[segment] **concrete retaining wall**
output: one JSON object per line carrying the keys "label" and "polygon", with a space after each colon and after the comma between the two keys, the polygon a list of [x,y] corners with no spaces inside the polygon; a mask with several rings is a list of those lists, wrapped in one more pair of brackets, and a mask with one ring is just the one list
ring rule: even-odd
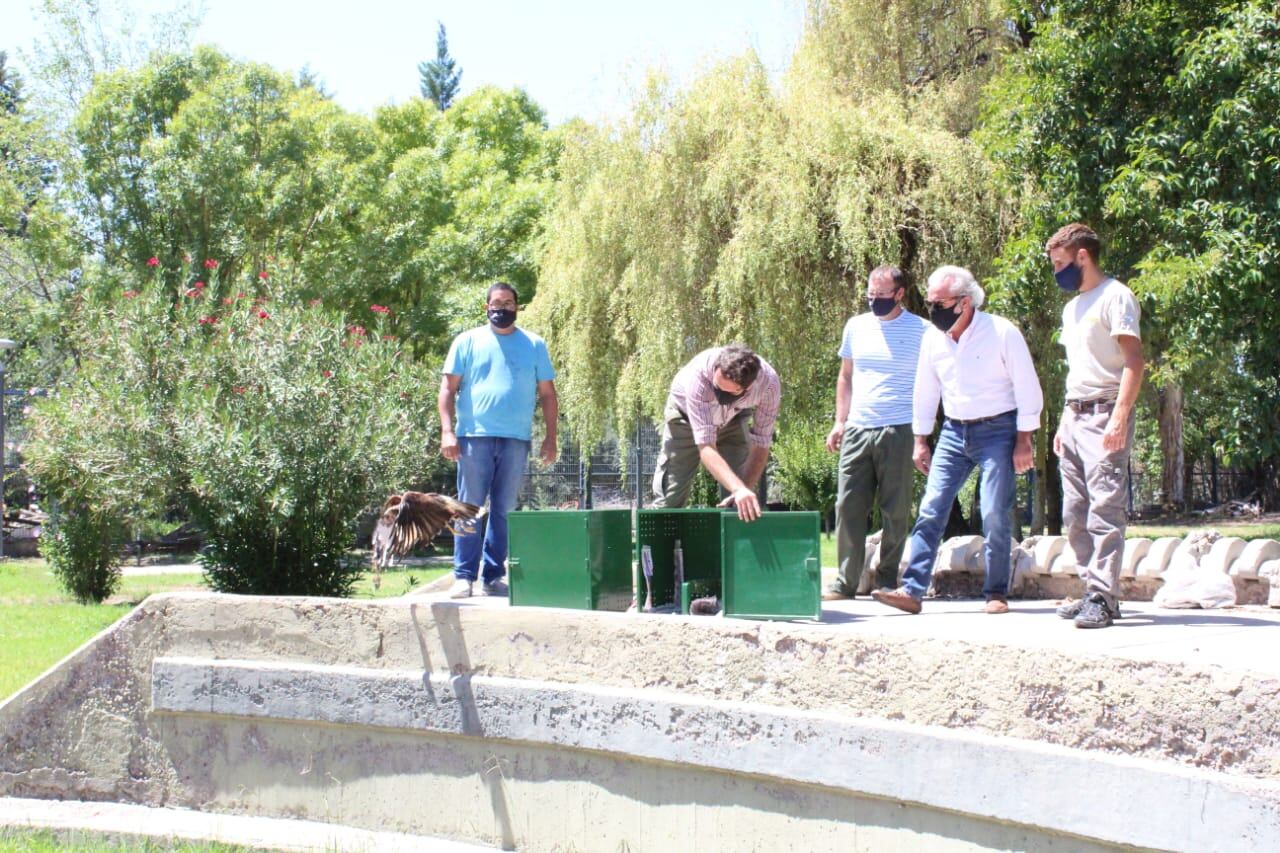
{"label": "concrete retaining wall", "polygon": [[1280,683],[1246,673],[1030,648],[897,636],[851,635],[835,626],[464,606],[452,603],[356,602],[182,594],[155,598],[0,708],[0,795],[72,797],[329,821],[360,827],[452,836],[534,850],[680,850],[696,839],[700,850],[1081,849],[1116,844],[1182,849],[1266,849],[1280,834]]}

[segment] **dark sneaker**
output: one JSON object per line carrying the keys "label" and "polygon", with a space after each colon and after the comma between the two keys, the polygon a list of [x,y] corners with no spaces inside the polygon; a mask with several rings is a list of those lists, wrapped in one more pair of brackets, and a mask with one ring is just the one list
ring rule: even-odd
{"label": "dark sneaker", "polygon": [[1074,619],[1082,610],[1084,603],[1083,599],[1069,599],[1056,609],[1056,615],[1063,619]]}
{"label": "dark sneaker", "polygon": [[823,601],[848,600],[854,598],[854,594],[839,584],[834,583],[827,586],[824,590],[821,597]]}
{"label": "dark sneaker", "polygon": [[[1084,599],[1078,600],[1068,600],[1056,609],[1056,613],[1060,618],[1067,619],[1074,619],[1081,611],[1084,605]],[[1110,610],[1111,619],[1121,619],[1121,614],[1118,601],[1114,608]]]}
{"label": "dark sneaker", "polygon": [[1090,593],[1084,598],[1080,611],[1073,620],[1077,628],[1103,628],[1111,626],[1113,621],[1112,615],[1104,597],[1099,593]]}
{"label": "dark sneaker", "polygon": [[506,597],[509,591],[506,583],[500,579],[490,582],[483,582],[482,587],[483,593],[487,596],[493,596]]}
{"label": "dark sneaker", "polygon": [[871,593],[873,598],[879,602],[911,614],[917,614],[921,612],[922,606],[920,601],[912,596],[904,586],[894,590],[876,590]]}

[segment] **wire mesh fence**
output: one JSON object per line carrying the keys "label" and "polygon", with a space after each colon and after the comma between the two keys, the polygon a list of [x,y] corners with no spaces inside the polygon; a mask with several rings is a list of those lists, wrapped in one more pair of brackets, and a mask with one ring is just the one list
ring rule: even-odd
{"label": "wire mesh fence", "polygon": [[650,422],[640,422],[625,447],[616,435],[610,435],[589,454],[584,454],[578,442],[569,433],[562,436],[560,457],[554,465],[547,467],[531,464],[526,473],[519,500],[520,507],[528,509],[638,507],[652,501],[651,484],[661,444],[660,428]]}

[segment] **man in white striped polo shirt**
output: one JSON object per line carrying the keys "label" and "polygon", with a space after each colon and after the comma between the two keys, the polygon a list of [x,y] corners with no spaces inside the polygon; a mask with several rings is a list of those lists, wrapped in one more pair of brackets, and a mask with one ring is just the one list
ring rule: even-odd
{"label": "man in white striped polo shirt", "polygon": [[898,569],[909,532],[913,476],[912,399],[918,352],[927,324],[924,319],[905,310],[906,278],[899,268],[886,265],[874,269],[868,278],[867,303],[870,310],[847,320],[839,352],[842,363],[836,386],[836,419],[826,443],[828,450],[840,452],[836,513],[838,569],[836,581],[824,591],[824,601],[853,598],[865,560],[865,541],[873,502],[879,505],[882,526],[881,557],[876,575],[876,587],[892,589],[898,585]]}

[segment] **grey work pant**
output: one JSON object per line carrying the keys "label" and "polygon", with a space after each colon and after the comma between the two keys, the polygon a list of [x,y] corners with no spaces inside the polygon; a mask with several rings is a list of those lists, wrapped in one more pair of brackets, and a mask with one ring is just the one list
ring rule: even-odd
{"label": "grey work pant", "polygon": [[856,592],[865,561],[865,542],[868,531],[868,518],[874,502],[879,504],[883,532],[880,547],[880,559],[876,575],[876,588],[897,588],[899,567],[909,534],[913,477],[912,457],[914,438],[910,423],[876,428],[848,427],[844,433],[840,449],[836,514],[838,570],[835,585],[848,596]]}
{"label": "grey work pant", "polygon": [[[654,507],[681,508],[687,505],[692,482],[700,462],[699,451],[688,419],[670,404],[666,410],[667,419],[664,425],[661,451],[657,461],[652,487],[656,497]],[[743,477],[750,449],[748,422],[753,410],[745,410],[719,429],[714,447],[739,477]]]}
{"label": "grey work pant", "polygon": [[1134,418],[1130,418],[1125,446],[1120,450],[1108,452],[1103,449],[1103,435],[1110,417],[1110,411],[1077,413],[1069,408],[1064,412],[1061,424],[1062,454],[1059,461],[1063,491],[1063,527],[1069,543],[1075,553],[1087,593],[1100,592],[1114,610],[1117,601],[1122,564],[1127,513],[1128,462],[1134,434]]}

